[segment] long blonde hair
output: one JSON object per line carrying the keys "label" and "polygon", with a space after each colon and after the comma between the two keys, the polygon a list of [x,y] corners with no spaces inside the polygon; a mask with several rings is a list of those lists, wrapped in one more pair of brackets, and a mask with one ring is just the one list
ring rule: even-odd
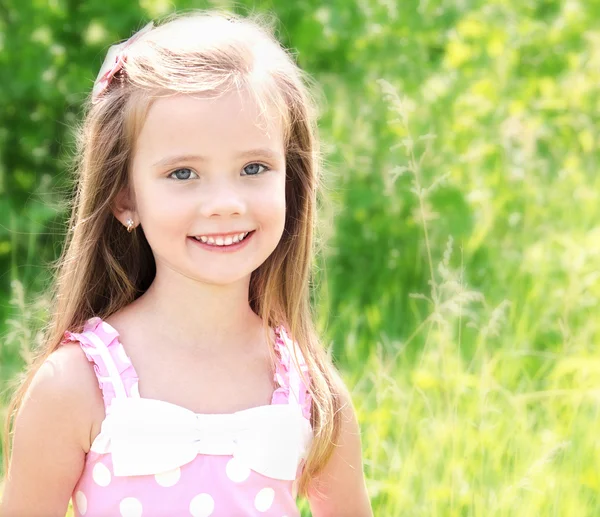
{"label": "long blonde hair", "polygon": [[84,119],[77,129],[76,184],[69,227],[63,251],[54,268],[54,281],[50,288],[51,311],[42,339],[9,405],[4,434],[5,472],[9,468],[11,428],[32,379],[42,364],[59,345],[66,329],[80,331],[86,320],[93,316],[107,317],[133,301],[150,287],[156,272],[152,251],[140,227],[132,234],[127,233],[110,210],[116,196],[127,184],[133,147],[153,98],[165,94],[185,93],[217,96],[234,88],[246,88],[266,110],[275,107],[284,122],[286,149],[286,216],[284,233],[276,249],[250,277],[249,298],[251,309],[262,318],[265,330],[283,323],[303,354],[309,369],[312,404],[311,421],[315,436],[297,486],[299,495],[306,497],[310,479],[323,469],[339,436],[341,413],[340,387],[338,374],[319,338],[314,324],[309,292],[317,244],[316,202],[320,184],[321,159],[316,128],[317,109],[308,87],[310,80],[298,67],[289,53],[276,40],[269,17],[254,15],[244,18],[228,13],[213,11],[171,15],[131,46],[121,79],[110,85],[98,103],[86,103]]}

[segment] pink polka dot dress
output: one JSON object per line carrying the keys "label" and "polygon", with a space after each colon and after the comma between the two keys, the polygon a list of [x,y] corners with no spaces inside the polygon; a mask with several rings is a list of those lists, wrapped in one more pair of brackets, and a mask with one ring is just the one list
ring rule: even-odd
{"label": "pink polka dot dress", "polygon": [[[81,333],[66,331],[62,343],[78,342],[94,368],[104,400],[106,416],[86,458],[81,476],[74,488],[72,499],[75,516],[96,517],[228,517],[247,516],[296,517],[300,515],[296,504],[297,482],[313,438],[310,422],[311,400],[304,378],[308,380],[308,369],[297,344],[290,339],[283,326],[274,327],[277,362],[275,377],[278,387],[273,393],[271,404],[227,414],[197,414],[183,407],[160,400],[139,397],[138,376],[119,339],[119,332],[97,316],[87,320]],[[298,372],[292,359],[295,348],[302,373]]]}

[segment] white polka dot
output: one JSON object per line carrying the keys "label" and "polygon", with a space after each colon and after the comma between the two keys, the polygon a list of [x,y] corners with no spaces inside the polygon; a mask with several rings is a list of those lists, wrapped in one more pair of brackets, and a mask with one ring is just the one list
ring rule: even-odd
{"label": "white polka dot", "polygon": [[193,517],[209,517],[213,513],[215,504],[213,498],[209,494],[203,493],[198,495],[193,498],[190,504],[189,510]]}
{"label": "white polka dot", "polygon": [[110,335],[114,334],[114,331],[108,323],[103,321],[101,324],[101,326],[102,330],[107,334]]}
{"label": "white polka dot", "polygon": [[130,392],[132,396],[140,397],[139,390],[139,381],[137,381],[133,383],[131,387]]}
{"label": "white polka dot", "polygon": [[273,502],[274,498],[274,490],[269,487],[263,489],[256,495],[254,504],[256,509],[261,512],[267,511],[271,506]]}
{"label": "white polka dot", "polygon": [[155,475],[156,482],[160,485],[164,487],[170,487],[174,485],[178,482],[180,478],[181,472],[179,467],[165,472],[163,472]]}
{"label": "white polka dot", "polygon": [[78,491],[75,495],[75,501],[79,512],[83,515],[85,515],[87,511],[87,499],[84,493],[80,491]]}
{"label": "white polka dot", "polygon": [[92,476],[94,481],[99,485],[103,487],[107,486],[111,481],[111,474],[109,470],[105,465],[101,463],[97,463],[93,469]]}
{"label": "white polka dot", "polygon": [[129,497],[122,500],[120,504],[120,511],[121,517],[141,517],[143,509],[140,501],[136,498],[132,497]]}
{"label": "white polka dot", "polygon": [[248,478],[250,474],[250,469],[246,466],[240,463],[236,458],[231,458],[228,462],[226,466],[226,473],[229,479],[237,483],[242,482]]}
{"label": "white polka dot", "polygon": [[125,364],[130,364],[130,360],[127,356],[123,346],[120,343],[117,349],[117,354],[120,360]]}

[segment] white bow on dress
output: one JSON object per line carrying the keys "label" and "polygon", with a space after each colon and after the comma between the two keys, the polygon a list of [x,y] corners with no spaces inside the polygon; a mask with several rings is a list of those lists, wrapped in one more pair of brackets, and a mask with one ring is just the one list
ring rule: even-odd
{"label": "white bow on dress", "polygon": [[162,473],[182,466],[193,460],[197,454],[222,455],[232,455],[241,464],[256,472],[272,478],[283,480],[295,480],[300,461],[305,458],[313,437],[313,432],[309,421],[304,417],[300,406],[293,404],[276,404],[252,408],[229,414],[197,414],[183,407],[160,400],[134,397],[122,398],[116,397],[110,405],[99,436],[92,449],[98,452],[111,452],[114,476],[148,475]]}

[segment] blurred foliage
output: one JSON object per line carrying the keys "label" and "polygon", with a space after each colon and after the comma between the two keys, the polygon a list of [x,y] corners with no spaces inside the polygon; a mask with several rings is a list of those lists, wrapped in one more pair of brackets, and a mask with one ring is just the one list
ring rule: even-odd
{"label": "blurred foliage", "polygon": [[43,265],[57,257],[64,235],[64,198],[69,195],[68,160],[73,145],[71,131],[110,43],[126,38],[153,17],[177,10],[218,6],[241,11],[270,11],[278,17],[278,36],[322,87],[323,108],[320,126],[326,155],[325,180],[332,203],[322,202],[321,213],[325,251],[317,267],[313,293],[323,334],[353,393],[363,432],[365,471],[376,515],[468,516],[595,515],[600,513],[597,428],[600,373],[597,344],[600,332],[597,313],[600,290],[600,181],[597,173],[600,102],[600,4],[597,0],[457,0],[335,0],[206,2],[153,0],[126,1],[4,0],[0,5],[0,318],[5,343],[0,348],[0,379],[7,382],[21,369],[34,336],[27,333],[45,311],[26,302],[49,281]]}

